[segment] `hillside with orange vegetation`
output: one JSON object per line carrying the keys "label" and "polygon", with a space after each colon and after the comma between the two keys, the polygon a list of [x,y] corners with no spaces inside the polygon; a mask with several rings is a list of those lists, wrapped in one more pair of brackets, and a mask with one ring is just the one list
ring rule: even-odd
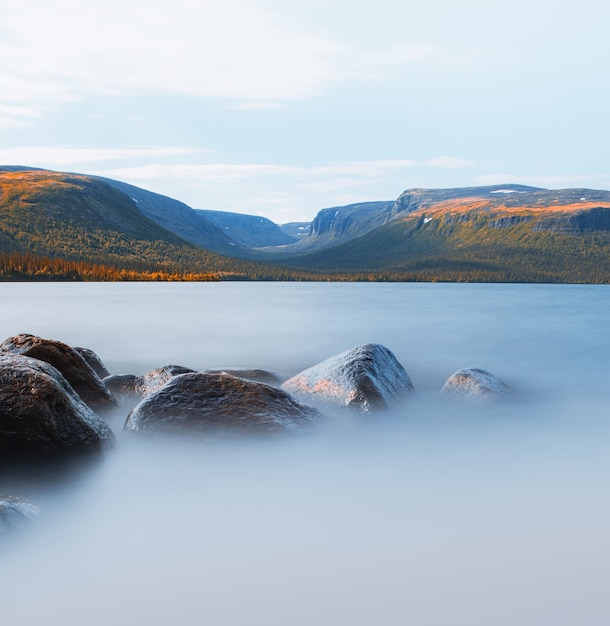
{"label": "hillside with orange vegetation", "polygon": [[[417,189],[405,191],[383,215],[377,215],[377,226],[358,238],[335,236],[333,245],[306,253],[276,256],[276,262],[320,272],[358,272],[384,280],[610,283],[610,192],[585,189],[547,190],[516,185],[498,186],[431,190]],[[358,216],[351,212],[345,217],[337,207],[328,228],[356,220]]]}
{"label": "hillside with orange vegetation", "polygon": [[0,253],[4,253],[0,270],[0,280],[183,280],[292,278],[301,274],[220,255],[186,241],[141,213],[135,201],[123,192],[94,177],[41,170],[9,170],[0,168]]}

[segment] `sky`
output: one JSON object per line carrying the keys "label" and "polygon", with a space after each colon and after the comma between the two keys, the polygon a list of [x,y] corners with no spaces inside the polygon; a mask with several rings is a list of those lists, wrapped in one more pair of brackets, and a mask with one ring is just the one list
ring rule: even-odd
{"label": "sky", "polygon": [[77,0],[0,0],[0,163],[108,176],[182,201],[193,207],[266,216],[278,223],[311,220],[320,209],[357,202],[394,199],[407,188],[520,183],[552,188],[579,187],[610,189],[608,102],[610,98],[610,4],[600,1],[490,0],[368,0],[171,0],[106,0],[102,3]]}

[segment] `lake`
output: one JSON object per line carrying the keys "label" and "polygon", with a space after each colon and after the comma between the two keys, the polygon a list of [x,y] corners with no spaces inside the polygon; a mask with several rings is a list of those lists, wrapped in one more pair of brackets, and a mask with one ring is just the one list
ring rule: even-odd
{"label": "lake", "polygon": [[[75,466],[5,471],[0,477],[0,492],[29,498],[41,508],[41,518],[18,535],[0,543],[0,595],[4,622],[10,626],[140,624],[284,626],[340,625],[426,626],[607,625],[610,621],[607,585],[610,575],[608,486],[610,481],[609,286],[355,283],[60,283],[40,284],[0,283],[0,338],[26,332],[95,350],[112,373],[140,373],[170,363],[194,368],[263,368],[288,376],[335,354],[364,343],[378,342],[391,349],[412,378],[417,393],[389,411],[364,415],[333,410],[320,428],[287,438],[218,441],[163,439],[146,440],[121,434],[128,406],[108,418],[118,438],[115,446],[100,458]],[[467,404],[442,398],[438,392],[448,376],[461,367],[483,367],[500,377],[515,391],[514,401],[503,406]]]}

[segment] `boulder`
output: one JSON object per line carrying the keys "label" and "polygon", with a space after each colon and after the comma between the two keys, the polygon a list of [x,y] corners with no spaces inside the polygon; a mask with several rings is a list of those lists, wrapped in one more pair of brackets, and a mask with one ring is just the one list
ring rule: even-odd
{"label": "boulder", "polygon": [[217,431],[234,432],[279,431],[291,430],[319,421],[323,418],[318,411],[295,401],[289,394],[268,385],[225,374],[215,374],[199,372],[178,375],[172,378],[160,389],[140,402],[130,413],[124,428],[130,431],[187,431],[209,433]]}
{"label": "boulder", "polygon": [[116,396],[123,399],[132,397],[136,397],[142,399],[153,393],[159,389],[174,376],[186,373],[193,373],[195,370],[176,365],[168,365],[151,370],[141,376],[131,375],[114,375],[104,378],[103,382],[112,393]]}
{"label": "boulder", "polygon": [[0,536],[4,535],[14,530],[24,526],[39,515],[39,509],[31,503],[25,500],[11,496],[0,495]]}
{"label": "boulder", "polygon": [[116,406],[115,400],[100,378],[80,353],[68,345],[59,341],[44,339],[28,334],[21,334],[5,340],[0,346],[0,352],[15,354],[31,357],[50,364],[59,370],[75,391],[88,406],[94,410],[110,409]]}
{"label": "boulder", "polygon": [[413,389],[413,385],[407,373],[391,351],[379,344],[366,344],[332,357],[299,373],[282,384],[281,388],[301,399],[318,400],[331,404],[356,407],[366,411],[377,408],[385,408],[390,403]]}
{"label": "boulder", "polygon": [[110,373],[107,369],[98,355],[92,350],[88,348],[78,347],[75,346],[74,349],[82,356],[92,369],[93,369],[100,379],[102,379],[110,375]]}
{"label": "boulder", "polygon": [[459,370],[452,374],[441,389],[441,393],[446,394],[454,394],[462,396],[469,399],[507,399],[510,395],[510,388],[499,378],[490,372],[477,368],[465,368]]}
{"label": "boulder", "polygon": [[58,370],[44,361],[16,354],[0,353],[0,458],[41,453],[48,453],[100,446],[113,440],[112,432],[105,422],[86,405]]}

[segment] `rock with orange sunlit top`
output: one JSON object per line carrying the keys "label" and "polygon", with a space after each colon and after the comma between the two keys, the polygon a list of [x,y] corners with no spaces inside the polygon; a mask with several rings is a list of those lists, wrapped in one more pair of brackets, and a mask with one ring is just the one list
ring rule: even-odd
{"label": "rock with orange sunlit top", "polygon": [[100,447],[113,439],[112,432],[105,422],[86,405],[58,370],[46,362],[25,356],[0,352],[0,458]]}
{"label": "rock with orange sunlit top", "polygon": [[60,371],[76,392],[87,405],[94,410],[110,409],[116,406],[115,400],[100,378],[79,352],[63,342],[41,338],[28,334],[21,334],[9,338],[0,344],[0,354],[4,353],[17,354],[37,359],[50,364]]}
{"label": "rock with orange sunlit top", "polygon": [[510,398],[510,389],[501,379],[487,371],[477,368],[465,368],[457,371],[449,378],[441,389],[441,393],[459,395],[469,399],[500,399],[502,400]]}
{"label": "rock with orange sunlit top", "polygon": [[212,433],[221,432],[246,433],[250,432],[289,431],[319,422],[324,418],[316,409],[299,403],[285,392],[271,386],[226,374],[188,373],[175,376],[160,389],[140,402],[129,414],[125,426],[128,431],[160,431]]}
{"label": "rock with orange sunlit top", "polygon": [[339,354],[305,370],[283,383],[281,388],[301,399],[318,400],[331,404],[357,407],[365,411],[387,407],[389,403],[398,399],[413,390],[413,385],[407,373],[391,351],[379,344],[367,344]]}

